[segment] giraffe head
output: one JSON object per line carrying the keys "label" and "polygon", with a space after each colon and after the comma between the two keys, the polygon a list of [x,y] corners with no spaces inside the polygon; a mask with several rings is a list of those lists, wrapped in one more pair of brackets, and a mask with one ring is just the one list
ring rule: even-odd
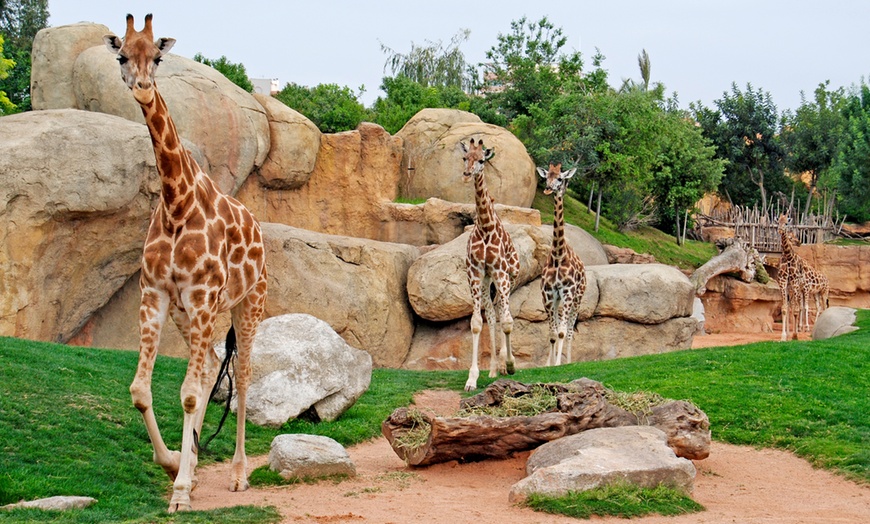
{"label": "giraffe head", "polygon": [[174,45],[176,39],[168,38],[162,38],[154,40],[151,22],[153,18],[151,14],[146,15],[144,28],[138,32],[134,29],[134,18],[129,13],[126,18],[127,26],[125,36],[123,40],[112,34],[104,36],[104,41],[109,51],[116,55],[120,65],[122,78],[126,84],[133,92],[134,97],[142,104],[148,104],[152,101],[154,94],[154,78],[156,70],[162,58]]}
{"label": "giraffe head", "polygon": [[577,168],[573,168],[565,172],[561,172],[561,163],[555,164],[550,163],[547,171],[540,167],[537,168],[538,173],[545,181],[545,185],[544,194],[548,195],[555,192],[559,196],[563,195],[569,181],[574,175]]}
{"label": "giraffe head", "polygon": [[785,214],[781,214],[778,220],[778,227],[777,229],[779,233],[782,233],[786,231],[786,227],[790,221],[790,218],[786,215]]}
{"label": "giraffe head", "polygon": [[477,142],[472,138],[467,146],[462,142],[459,143],[464,154],[463,159],[465,165],[463,175],[468,179],[482,173],[485,163],[493,157],[495,153],[493,148],[487,149],[484,145],[482,139]]}

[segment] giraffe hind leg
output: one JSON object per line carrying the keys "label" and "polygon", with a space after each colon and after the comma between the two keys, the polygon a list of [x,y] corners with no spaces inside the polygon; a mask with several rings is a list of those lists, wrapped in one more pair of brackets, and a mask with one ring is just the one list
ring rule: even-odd
{"label": "giraffe hind leg", "polygon": [[484,298],[484,312],[490,335],[490,366],[489,377],[494,378],[498,376],[500,366],[499,361],[499,345],[497,345],[497,325],[498,323],[494,304],[492,299],[494,283],[489,282],[489,291]]}

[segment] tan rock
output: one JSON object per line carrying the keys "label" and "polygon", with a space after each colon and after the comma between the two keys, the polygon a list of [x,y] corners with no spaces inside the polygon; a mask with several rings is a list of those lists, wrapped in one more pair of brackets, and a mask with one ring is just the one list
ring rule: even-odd
{"label": "tan rock", "polygon": [[314,171],[317,154],[320,149],[321,132],[316,125],[303,115],[288,107],[278,100],[269,95],[253,94],[254,97],[265,109],[269,124],[270,147],[267,157],[257,172],[261,178],[261,184],[270,189],[294,189],[305,185]]}
{"label": "tan rock", "polygon": [[677,269],[663,264],[613,264],[587,268],[587,278],[594,276],[597,280],[600,298],[594,315],[621,319],[644,324],[657,324],[676,317],[689,317],[692,313],[692,307],[694,296],[694,288],[687,277]]}
{"label": "tan rock", "polygon": [[31,103],[34,110],[77,108],[77,99],[73,81],[73,67],[76,59],[81,52],[91,47],[103,45],[103,36],[112,32],[104,24],[82,23],[45,28],[37,33],[33,41],[31,67]]}
{"label": "tan rock", "polygon": [[434,197],[454,202],[474,203],[474,183],[462,175],[462,152],[459,146],[460,141],[467,141],[471,138],[482,139],[487,147],[495,149],[495,155],[485,170],[487,188],[496,203],[530,208],[534,198],[537,181],[534,164],[520,141],[506,129],[482,122],[476,115],[452,109],[424,109],[411,118],[396,135],[404,140],[403,167],[400,189],[402,196],[409,198],[425,198]]}
{"label": "tan rock", "polygon": [[711,333],[724,332],[772,332],[775,319],[779,318],[781,311],[781,294],[778,286],[773,280],[764,285],[757,282],[748,283],[721,274],[709,280],[707,284],[707,291],[700,297],[704,305],[705,322],[704,327],[706,331]]}
{"label": "tan rock", "polygon": [[828,244],[799,245],[796,249],[797,253],[822,272],[828,277],[831,290],[830,299],[831,305],[846,306],[856,308],[870,308],[870,246],[840,246]]}

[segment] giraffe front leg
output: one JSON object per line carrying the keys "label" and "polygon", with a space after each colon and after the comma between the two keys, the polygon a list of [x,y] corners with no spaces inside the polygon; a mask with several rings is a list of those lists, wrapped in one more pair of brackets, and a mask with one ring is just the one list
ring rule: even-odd
{"label": "giraffe front leg", "polygon": [[482,328],[482,318],[479,308],[473,312],[471,320],[472,346],[472,353],[468,379],[465,385],[465,391],[472,391],[477,389],[477,381],[479,377],[478,357],[479,351],[479,341]]}
{"label": "giraffe front leg", "polygon": [[499,365],[500,354],[497,333],[497,318],[494,306],[488,292],[484,297],[484,308],[485,316],[489,331],[490,337],[490,366],[489,377],[493,378],[497,377],[500,370],[503,372],[503,367]]}
{"label": "giraffe front leg", "polygon": [[501,348],[501,360],[505,366],[499,370],[512,376],[515,372],[515,365],[510,338],[513,326],[513,319],[509,308],[510,281],[506,279],[500,279],[497,284],[497,306],[500,317],[499,321],[504,335],[503,344]]}
{"label": "giraffe front leg", "polygon": [[787,339],[788,320],[789,312],[789,304],[787,291],[782,294],[782,303],[781,310],[782,322],[782,326],[781,341],[786,341]]}

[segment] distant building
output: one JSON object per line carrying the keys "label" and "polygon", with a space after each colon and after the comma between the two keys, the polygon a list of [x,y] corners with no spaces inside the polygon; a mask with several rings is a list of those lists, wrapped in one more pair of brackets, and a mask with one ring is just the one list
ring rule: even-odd
{"label": "distant building", "polygon": [[254,87],[254,93],[265,94],[273,96],[279,92],[279,84],[278,79],[271,79],[249,78]]}

